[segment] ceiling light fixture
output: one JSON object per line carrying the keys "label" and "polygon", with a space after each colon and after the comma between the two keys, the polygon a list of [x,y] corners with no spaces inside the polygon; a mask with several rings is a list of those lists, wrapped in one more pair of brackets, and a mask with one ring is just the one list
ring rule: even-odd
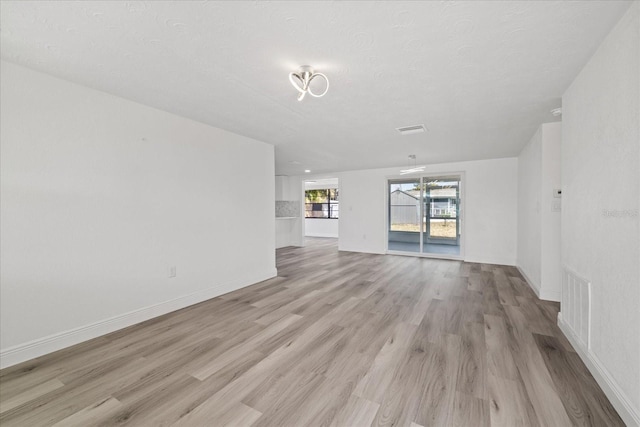
{"label": "ceiling light fixture", "polygon": [[312,171],[307,169],[303,172],[308,173],[310,173]]}
{"label": "ceiling light fixture", "polygon": [[555,108],[550,111],[553,116],[557,117],[561,115],[562,115],[562,108]]}
{"label": "ceiling light fixture", "polygon": [[[294,88],[299,92],[298,101],[302,101],[307,93],[314,97],[322,97],[327,93],[329,86],[328,78],[323,73],[316,73],[311,66],[306,65],[300,67],[298,71],[289,73],[289,79]],[[325,91],[320,94],[316,94],[311,91],[310,84],[313,79],[318,76],[322,77],[326,83]]]}
{"label": "ceiling light fixture", "polygon": [[[424,172],[426,165],[417,166],[416,163],[416,154],[412,154],[408,156],[409,158],[409,162],[408,160],[409,167],[400,171],[400,175],[410,174],[413,173]],[[413,160],[413,167],[411,167],[411,160]]]}

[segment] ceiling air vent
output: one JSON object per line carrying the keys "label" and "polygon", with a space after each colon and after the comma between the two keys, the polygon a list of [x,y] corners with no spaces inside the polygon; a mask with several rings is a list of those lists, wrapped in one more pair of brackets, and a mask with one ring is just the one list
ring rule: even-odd
{"label": "ceiling air vent", "polygon": [[422,124],[418,125],[414,125],[397,128],[396,129],[403,135],[407,135],[426,132],[426,127]]}

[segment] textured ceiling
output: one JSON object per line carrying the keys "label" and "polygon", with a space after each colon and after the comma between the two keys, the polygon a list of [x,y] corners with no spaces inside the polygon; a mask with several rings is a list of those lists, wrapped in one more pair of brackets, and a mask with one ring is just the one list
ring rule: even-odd
{"label": "textured ceiling", "polygon": [[[406,165],[408,154],[416,153],[418,164],[516,156],[540,123],[555,120],[548,111],[561,105],[561,95],[630,4],[624,1],[590,1],[352,2],[74,1],[1,1],[1,47],[2,59],[276,145],[276,173],[292,175],[311,169],[314,173]],[[299,102],[286,74],[307,63],[328,76],[331,86],[328,95]],[[400,137],[395,127],[425,123],[428,133]]]}

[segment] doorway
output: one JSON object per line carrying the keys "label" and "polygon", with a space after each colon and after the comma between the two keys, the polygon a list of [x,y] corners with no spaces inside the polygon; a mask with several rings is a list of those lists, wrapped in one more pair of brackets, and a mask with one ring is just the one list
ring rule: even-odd
{"label": "doorway", "polygon": [[339,182],[338,178],[325,178],[308,180],[304,182],[304,237],[310,237],[339,238],[339,213],[340,209],[339,194]]}
{"label": "doorway", "polygon": [[388,179],[388,252],[452,258],[458,258],[462,255],[461,246],[461,198],[462,178],[460,174],[432,176],[428,175],[406,179]]}

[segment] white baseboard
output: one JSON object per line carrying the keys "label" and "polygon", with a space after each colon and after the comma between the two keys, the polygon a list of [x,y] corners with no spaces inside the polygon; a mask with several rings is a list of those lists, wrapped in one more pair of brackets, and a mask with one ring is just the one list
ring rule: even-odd
{"label": "white baseboard", "polygon": [[516,265],[516,267],[525,280],[529,286],[534,292],[538,297],[539,299],[549,301],[560,302],[561,294],[559,291],[557,292],[541,291],[540,284],[534,282],[525,272],[520,266]]}
{"label": "white baseboard", "polygon": [[347,239],[343,238],[339,238],[338,243],[338,251],[351,252],[365,253],[372,254],[385,254],[385,249],[384,242],[378,242],[381,244],[377,244],[372,241],[368,244],[364,242],[360,244],[351,242],[346,242]]}
{"label": "white baseboard", "polygon": [[210,288],[193,293],[106,319],[97,322],[14,346],[0,351],[0,368],[4,368],[54,352],[109,333],[207,300],[276,276],[278,271],[274,269],[260,274],[254,274],[235,281],[219,284]]}
{"label": "white baseboard", "polygon": [[573,333],[571,329],[562,319],[562,314],[558,313],[558,326],[572,345],[589,370],[624,422],[630,427],[640,427],[640,413],[639,409],[634,407],[630,400],[622,390],[597,356],[590,350],[583,347],[578,339]]}
{"label": "white baseboard", "polygon": [[548,301],[559,302],[561,301],[561,292],[558,291],[556,292],[543,291],[539,296],[540,299]]}
{"label": "white baseboard", "polygon": [[525,281],[538,297],[539,298],[541,298],[540,293],[540,284],[537,283],[532,280],[520,266],[516,265],[516,267],[525,280]]}
{"label": "white baseboard", "polygon": [[516,262],[514,259],[500,258],[487,258],[472,256],[464,256],[464,262],[475,263],[495,265],[516,266]]}
{"label": "white baseboard", "polygon": [[331,238],[336,238],[340,237],[336,234],[324,233],[308,233],[304,235],[306,236],[304,237],[312,237]]}

